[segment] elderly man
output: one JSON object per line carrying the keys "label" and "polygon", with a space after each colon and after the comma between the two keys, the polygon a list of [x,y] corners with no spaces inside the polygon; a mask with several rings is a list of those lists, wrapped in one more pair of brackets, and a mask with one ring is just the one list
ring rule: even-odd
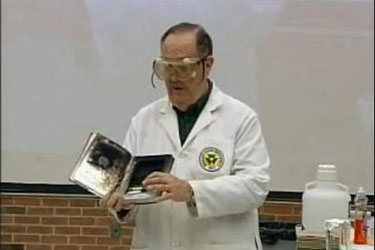
{"label": "elderly man", "polygon": [[[207,32],[199,25],[188,23],[180,23],[168,29],[161,38],[161,56],[154,61],[152,73],[166,84],[167,96],[141,109],[132,120],[124,145],[134,155],[173,154],[175,162],[170,174],[154,172],[145,179],[143,186],[148,190],[161,191],[162,195],[159,203],[137,206],[136,226],[131,249],[158,250],[254,250],[261,249],[258,229],[257,208],[261,206],[268,192],[270,177],[269,172],[270,162],[257,114],[245,104],[223,93],[209,77],[214,63],[212,41]],[[132,207],[118,192],[101,201],[105,205],[118,211]],[[235,78],[231,84],[236,85]]]}

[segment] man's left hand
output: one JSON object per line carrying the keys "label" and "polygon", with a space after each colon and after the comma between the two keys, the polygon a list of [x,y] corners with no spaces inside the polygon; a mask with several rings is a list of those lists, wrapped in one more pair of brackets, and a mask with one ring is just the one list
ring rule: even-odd
{"label": "man's left hand", "polygon": [[181,202],[185,202],[189,201],[192,197],[192,189],[190,185],[187,181],[180,179],[172,175],[167,173],[158,172],[154,172],[147,176],[146,178],[142,183],[145,188],[150,191],[161,191],[162,193],[160,200],[166,200],[170,199],[174,201]]}

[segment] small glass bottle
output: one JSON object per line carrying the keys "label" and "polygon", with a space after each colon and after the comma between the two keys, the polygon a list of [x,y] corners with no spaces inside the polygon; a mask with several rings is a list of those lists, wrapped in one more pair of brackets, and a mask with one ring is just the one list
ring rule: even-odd
{"label": "small glass bottle", "polygon": [[350,226],[351,224],[350,233],[350,242],[354,242],[354,236],[355,220],[355,210],[350,210]]}
{"label": "small glass bottle", "polygon": [[354,243],[357,244],[367,244],[366,226],[365,221],[364,215],[363,211],[358,211],[356,214],[355,224],[354,235]]}
{"label": "small glass bottle", "polygon": [[355,209],[354,236],[354,243],[357,244],[367,244],[366,220],[367,205],[368,199],[366,195],[365,191],[363,187],[359,187],[356,196],[354,200],[355,205]]}
{"label": "small glass bottle", "polygon": [[366,222],[367,240],[367,245],[369,245],[373,246],[374,244],[374,218],[371,213],[371,211],[367,211],[366,216]]}

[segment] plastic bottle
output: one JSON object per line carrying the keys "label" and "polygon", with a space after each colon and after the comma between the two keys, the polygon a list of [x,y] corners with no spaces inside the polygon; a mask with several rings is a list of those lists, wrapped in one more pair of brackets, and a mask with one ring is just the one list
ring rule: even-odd
{"label": "plastic bottle", "polygon": [[354,242],[356,244],[365,244],[367,243],[366,216],[368,199],[366,195],[366,193],[363,187],[359,187],[356,195],[354,201],[355,211]]}
{"label": "plastic bottle", "polygon": [[317,181],[308,183],[306,184],[304,193],[302,199],[302,223],[305,230],[324,232],[324,222],[328,219],[349,219],[349,209],[350,195],[346,186],[337,182],[337,173],[336,166],[324,164],[318,166],[317,177]]}
{"label": "plastic bottle", "polygon": [[355,220],[355,210],[350,210],[350,221],[351,227],[350,231],[351,229],[350,236],[350,242],[354,242],[354,236]]}
{"label": "plastic bottle", "polygon": [[374,244],[374,217],[372,216],[370,211],[368,211],[367,226],[367,244],[373,246]]}

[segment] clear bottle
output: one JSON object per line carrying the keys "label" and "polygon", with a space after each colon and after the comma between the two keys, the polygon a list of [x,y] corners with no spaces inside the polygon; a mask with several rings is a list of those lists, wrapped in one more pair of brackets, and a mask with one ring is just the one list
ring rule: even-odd
{"label": "clear bottle", "polygon": [[354,242],[354,236],[355,220],[355,210],[350,210],[350,223],[351,227],[350,232],[350,242]]}
{"label": "clear bottle", "polygon": [[374,218],[371,213],[371,211],[367,211],[366,216],[366,222],[367,240],[367,245],[369,245],[373,246],[374,244]]}
{"label": "clear bottle", "polygon": [[366,216],[368,199],[366,195],[366,193],[363,187],[359,187],[356,195],[354,201],[355,210],[354,235],[354,243],[357,244],[367,244]]}

